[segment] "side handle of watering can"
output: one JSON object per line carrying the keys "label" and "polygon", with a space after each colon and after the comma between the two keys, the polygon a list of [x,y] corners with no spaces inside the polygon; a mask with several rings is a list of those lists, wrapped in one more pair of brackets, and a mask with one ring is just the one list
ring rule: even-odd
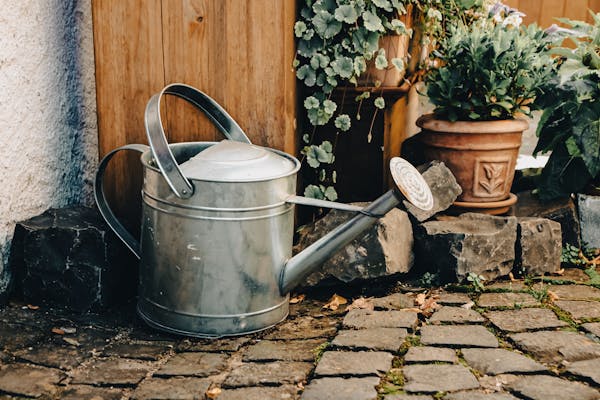
{"label": "side handle of watering can", "polygon": [[194,188],[190,181],[183,175],[168,145],[160,115],[160,106],[163,95],[173,95],[187,101],[203,112],[215,125],[224,136],[228,139],[241,142],[251,143],[241,128],[225,110],[211,98],[202,92],[188,85],[176,83],[167,86],[159,93],[152,96],[147,105],[145,112],[145,124],[148,140],[155,160],[163,176],[174,193],[181,198],[190,198],[193,194]]}
{"label": "side handle of watering can", "polygon": [[110,227],[115,233],[135,255],[139,260],[141,254],[139,241],[127,230],[114,214],[109,206],[104,192],[103,183],[103,179],[106,168],[109,162],[116,153],[123,150],[129,150],[136,151],[143,153],[149,150],[148,146],[140,144],[129,144],[111,151],[101,160],[96,175],[94,185],[94,194],[97,206],[101,214]]}

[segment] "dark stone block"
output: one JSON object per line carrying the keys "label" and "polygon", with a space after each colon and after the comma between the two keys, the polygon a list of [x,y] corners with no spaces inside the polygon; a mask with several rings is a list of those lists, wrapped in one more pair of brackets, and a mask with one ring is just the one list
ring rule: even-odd
{"label": "dark stone block", "polygon": [[510,214],[519,217],[537,217],[546,218],[560,223],[562,232],[562,241],[563,247],[566,243],[579,247],[580,243],[580,232],[579,221],[574,203],[570,198],[556,200],[548,202],[542,202],[528,191],[517,193],[518,201],[511,209]]}
{"label": "dark stone block", "polygon": [[113,233],[95,209],[82,207],[71,207],[59,209],[51,209],[41,215],[17,224],[11,250],[10,268],[15,276],[15,292],[21,294],[27,302],[55,306],[79,312],[98,311],[110,305],[121,303],[133,297],[137,286],[137,261]]}

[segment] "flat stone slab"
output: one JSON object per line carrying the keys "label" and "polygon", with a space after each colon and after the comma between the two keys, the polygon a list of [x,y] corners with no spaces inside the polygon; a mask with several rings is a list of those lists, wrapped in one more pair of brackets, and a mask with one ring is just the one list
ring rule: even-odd
{"label": "flat stone slab", "polygon": [[569,313],[574,319],[578,320],[585,319],[600,318],[600,302],[594,301],[587,301],[565,300],[558,300],[553,303],[563,310]]}
{"label": "flat stone slab", "polygon": [[431,396],[425,395],[420,395],[400,394],[388,394],[390,395],[386,395],[382,398],[385,400],[433,400],[435,399]]}
{"label": "flat stone slab", "polygon": [[332,345],[339,347],[354,348],[365,348],[371,350],[397,351],[403,343],[409,332],[403,328],[369,328],[371,329],[351,330],[343,330],[338,332],[337,336],[333,340]]}
{"label": "flat stone slab", "polygon": [[107,356],[114,356],[146,360],[158,360],[163,355],[172,349],[172,346],[167,344],[147,343],[117,343],[112,345],[111,345],[104,349],[103,354]]}
{"label": "flat stone slab", "polygon": [[539,329],[563,327],[569,324],[560,320],[551,310],[542,308],[526,308],[522,309],[501,311],[489,311],[484,314],[495,326],[502,330],[510,332],[520,332],[528,330]]}
{"label": "flat stone slab", "polygon": [[124,397],[121,389],[102,387],[97,387],[86,385],[69,385],[60,395],[60,400],[80,400],[84,399],[99,400],[120,400]]}
{"label": "flat stone slab", "polygon": [[115,385],[124,386],[129,385],[133,386],[140,382],[152,368],[150,363],[142,360],[124,359],[102,359],[96,360],[82,369],[79,369],[74,372],[72,383],[79,384],[101,385],[102,386]]}
{"label": "flat stone slab", "polygon": [[479,325],[471,326],[423,326],[421,329],[421,343],[427,345],[449,346],[472,347],[489,347],[494,348],[499,346],[498,341],[494,335],[484,327]]}
{"label": "flat stone slab", "polygon": [[179,342],[176,348],[178,352],[234,352],[239,350],[242,346],[250,341],[250,337],[244,336],[242,337],[230,338],[213,340],[211,339],[191,339],[193,340],[187,339]]}
{"label": "flat stone slab", "polygon": [[581,334],[573,332],[563,331],[539,331],[523,333],[511,334],[510,337],[516,344],[521,349],[533,355],[541,362],[554,363],[560,363],[563,359],[567,361],[576,361],[596,358],[600,358],[600,344]]}
{"label": "flat stone slab", "polygon": [[593,323],[586,323],[581,325],[585,330],[596,336],[600,338],[600,322],[595,322]]}
{"label": "flat stone slab", "polygon": [[306,339],[324,337],[332,337],[337,331],[337,321],[330,318],[322,318],[304,317],[286,321],[274,328],[272,332],[262,337],[265,339],[276,339],[280,340],[301,339]]}
{"label": "flat stone slab", "polygon": [[582,383],[570,381],[551,376],[541,375],[533,375],[529,376],[523,376],[516,380],[507,384],[507,387],[518,394],[532,400],[598,400],[600,397],[600,392]]}
{"label": "flat stone slab", "polygon": [[264,340],[248,347],[245,351],[243,357],[243,361],[271,361],[275,360],[288,361],[314,361],[316,356],[316,352],[319,346],[326,342],[326,339],[310,339],[308,340],[284,341],[276,341]]}
{"label": "flat stone slab", "polygon": [[167,361],[155,374],[157,376],[185,376],[206,377],[218,373],[224,369],[227,364],[228,355],[224,354],[210,353],[190,352],[185,353],[176,354]]}
{"label": "flat stone slab", "polygon": [[369,352],[361,351],[357,352],[331,351],[325,351],[314,372],[315,376],[366,375],[376,375],[387,372],[392,366],[392,354],[385,352]]}
{"label": "flat stone slab", "polygon": [[467,294],[463,293],[439,293],[439,298],[435,301],[439,304],[444,305],[462,305],[470,302],[471,300]]}
{"label": "flat stone slab", "polygon": [[415,364],[402,367],[403,372],[406,382],[403,389],[408,392],[422,392],[427,393],[448,392],[478,388],[479,384],[474,375],[466,368],[460,365]]}
{"label": "flat stone slab", "polygon": [[528,373],[548,370],[545,366],[521,354],[504,349],[474,349],[463,349],[462,352],[464,358],[471,367],[487,375],[495,375],[509,373]]}
{"label": "flat stone slab", "polygon": [[454,349],[436,347],[422,346],[410,347],[404,357],[405,363],[441,362],[454,363],[458,362],[458,358]]}
{"label": "flat stone slab", "polygon": [[444,306],[437,311],[430,317],[429,322],[434,324],[437,323],[480,323],[486,320],[475,310],[458,307]]}
{"label": "flat stone slab", "polygon": [[92,354],[80,350],[79,348],[73,347],[51,347],[37,345],[35,346],[26,348],[16,352],[14,354],[16,358],[35,364],[48,367],[69,370],[79,365],[85,360],[90,358]]}
{"label": "flat stone slab", "polygon": [[371,300],[372,304],[374,305],[375,309],[390,310],[401,310],[401,309],[414,307],[414,296],[409,295],[404,293],[395,293],[384,297],[376,298]]}
{"label": "flat stone slab", "polygon": [[600,358],[593,359],[574,362],[567,366],[567,371],[572,374],[580,377],[585,379],[593,381],[596,385],[600,385]]}
{"label": "flat stone slab", "polygon": [[377,397],[377,392],[375,388],[379,383],[380,379],[377,377],[366,377],[362,378],[322,378],[312,380],[305,389],[300,400],[337,400],[341,399],[348,400],[375,400]]}
{"label": "flat stone slab", "polygon": [[346,327],[358,329],[369,328],[407,328],[411,329],[415,327],[418,322],[418,314],[414,311],[374,311],[363,309],[353,309],[346,315],[343,321],[343,325]]}
{"label": "flat stone slab", "polygon": [[8,365],[0,365],[0,391],[20,396],[35,397],[39,397],[45,394],[53,394],[56,390],[54,386],[63,378],[63,374],[59,370],[23,364],[12,364]]}
{"label": "flat stone slab", "polygon": [[481,307],[491,308],[498,307],[514,308],[520,306],[535,306],[540,304],[531,294],[515,292],[507,292],[503,293],[482,293],[477,300],[477,304]]}
{"label": "flat stone slab", "polygon": [[275,387],[251,387],[235,389],[224,389],[216,399],[220,400],[280,400],[295,399],[299,389],[297,386],[287,385]]}
{"label": "flat stone slab", "polygon": [[192,400],[204,398],[204,394],[211,385],[211,380],[203,378],[183,378],[177,377],[168,379],[148,379],[141,383],[133,393],[131,398],[137,400]]}
{"label": "flat stone slab", "polygon": [[548,290],[553,292],[557,297],[558,295],[558,300],[600,300],[600,290],[594,287],[585,285],[552,285],[548,287]]}
{"label": "flat stone slab", "polygon": [[529,289],[523,280],[517,280],[513,281],[497,281],[485,286],[485,290],[492,291],[497,291],[512,292],[510,291],[519,292],[526,291]]}
{"label": "flat stone slab", "polygon": [[474,391],[467,391],[463,392],[458,392],[449,394],[443,397],[444,400],[518,400],[517,398],[508,393],[489,393]]}
{"label": "flat stone slab", "polygon": [[233,369],[225,379],[222,386],[232,388],[265,385],[295,384],[305,380],[313,367],[313,363],[297,362],[276,361],[267,363],[244,363]]}

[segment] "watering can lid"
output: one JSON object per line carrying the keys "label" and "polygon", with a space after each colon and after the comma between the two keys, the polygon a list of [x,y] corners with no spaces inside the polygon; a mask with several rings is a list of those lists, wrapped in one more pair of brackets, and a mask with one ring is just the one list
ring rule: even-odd
{"label": "watering can lid", "polygon": [[228,140],[224,140],[201,152],[192,158],[180,165],[181,172],[188,178],[197,180],[220,181],[258,181],[272,179],[295,173],[299,167],[299,163],[295,158],[280,152],[270,149],[246,143]]}

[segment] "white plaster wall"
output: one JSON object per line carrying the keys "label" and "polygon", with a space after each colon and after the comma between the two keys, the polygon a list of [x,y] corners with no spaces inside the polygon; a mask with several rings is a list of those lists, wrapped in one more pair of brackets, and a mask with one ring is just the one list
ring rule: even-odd
{"label": "white plaster wall", "polygon": [[49,208],[75,204],[92,204],[92,181],[97,161],[97,134],[91,5],[91,0],[0,0],[0,295],[4,291],[8,282],[7,266],[9,247],[15,223],[41,213]]}

